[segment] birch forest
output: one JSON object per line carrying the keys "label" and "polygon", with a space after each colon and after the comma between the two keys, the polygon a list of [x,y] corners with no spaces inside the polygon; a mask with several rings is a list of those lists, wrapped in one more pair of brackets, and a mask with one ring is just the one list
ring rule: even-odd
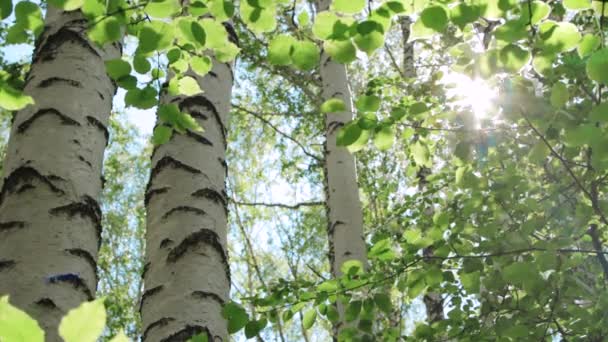
{"label": "birch forest", "polygon": [[162,342],[471,341],[608,342],[608,0],[0,0],[0,342]]}

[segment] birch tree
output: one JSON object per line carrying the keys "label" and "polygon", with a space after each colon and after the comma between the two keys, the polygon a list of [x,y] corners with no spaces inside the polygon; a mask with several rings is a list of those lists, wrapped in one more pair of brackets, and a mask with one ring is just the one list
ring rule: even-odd
{"label": "birch tree", "polygon": [[[227,167],[225,160],[227,123],[233,80],[233,65],[212,58],[213,69],[203,77],[191,71],[186,74],[195,79],[202,92],[190,96],[163,94],[159,111],[160,120],[156,128],[164,126],[162,119],[165,111],[187,112],[200,126],[204,127],[204,133],[192,127],[185,129],[185,134],[173,134],[167,142],[155,148],[151,162],[152,168],[146,194],[147,227],[146,238],[146,263],[143,274],[145,289],[141,301],[143,341],[185,341],[194,335],[201,334],[206,335],[210,341],[226,341],[228,333],[227,321],[222,317],[222,307],[229,299],[230,279],[227,250],[227,200],[225,186]],[[232,41],[236,42],[236,36],[230,24],[226,24]]]}
{"label": "birch tree", "polygon": [[[367,262],[366,247],[364,239],[363,216],[359,193],[356,171],[355,157],[345,147],[337,145],[337,138],[338,130],[352,119],[353,108],[351,91],[348,82],[346,66],[335,61],[326,53],[322,51],[320,62],[320,72],[322,83],[322,95],[325,101],[336,97],[344,103],[344,109],[338,112],[327,113],[325,120],[325,130],[324,161],[326,210],[328,222],[329,255],[331,271],[335,277],[339,277],[343,274],[342,265],[348,260],[358,260],[364,268]],[[317,12],[321,12],[329,9],[331,1],[327,0],[316,1]],[[337,324],[338,332],[344,325],[343,321]],[[342,315],[344,309],[339,303],[338,308]]]}
{"label": "birch tree", "polygon": [[[121,48],[119,44],[108,44],[102,49],[86,36],[87,21],[80,11],[67,12],[48,5],[44,26],[38,38],[24,92],[34,103],[15,113],[3,169],[4,175],[0,199],[0,293],[9,294],[11,302],[20,307],[37,319],[46,332],[47,341],[59,341],[57,327],[60,319],[68,310],[94,298],[97,284],[96,266],[101,230],[101,214],[98,202],[103,183],[101,175],[104,149],[108,141],[107,126],[116,87],[106,73],[104,61],[119,57]],[[23,2],[16,6],[28,6],[35,12],[40,10]]]}

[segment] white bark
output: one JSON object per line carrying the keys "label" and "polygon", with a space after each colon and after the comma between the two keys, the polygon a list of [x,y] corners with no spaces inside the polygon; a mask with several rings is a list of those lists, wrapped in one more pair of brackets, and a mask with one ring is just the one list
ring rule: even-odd
{"label": "white bark", "polygon": [[174,134],[170,141],[155,150],[152,157],[152,171],[146,195],[147,222],[146,245],[146,265],[144,273],[145,290],[142,297],[141,308],[143,331],[142,341],[185,341],[193,335],[201,333],[207,334],[209,341],[228,341],[227,324],[221,313],[223,304],[229,299],[230,277],[227,253],[227,202],[225,183],[227,168],[225,160],[227,119],[230,108],[231,91],[233,82],[232,65],[214,61],[213,70],[206,76],[201,78],[193,73],[188,74],[196,78],[204,93],[193,96],[163,96],[163,103],[177,103],[182,111],[191,114],[206,131],[200,133]]}
{"label": "white bark", "polygon": [[411,78],[416,77],[416,71],[414,61],[415,54],[414,51],[414,42],[409,42],[409,38],[411,33],[411,27],[412,21],[410,16],[404,16],[399,18],[399,22],[402,33],[403,51],[403,76]]}
{"label": "white bark", "polygon": [[85,301],[93,299],[97,286],[96,263],[101,231],[101,212],[97,202],[102,188],[102,167],[103,153],[108,140],[107,126],[116,87],[106,74],[104,60],[118,58],[120,54],[120,45],[116,44],[100,49],[86,38],[86,21],[79,12],[63,12],[49,6],[45,21],[45,29],[37,41],[30,72],[26,80],[25,93],[33,97],[36,103],[15,114],[4,165],[4,176],[0,198],[0,294],[10,294],[10,301],[37,319],[46,332],[47,341],[60,341],[57,331],[59,320],[67,311]]}
{"label": "white bark", "polygon": [[[322,81],[322,92],[324,100],[332,98],[340,98],[346,106],[345,112],[327,114],[325,121],[326,136],[324,165],[325,177],[325,191],[328,222],[329,255],[332,274],[337,277],[342,276],[341,265],[348,260],[359,260],[365,267],[367,263],[366,245],[364,239],[362,206],[360,201],[356,170],[355,157],[344,147],[336,145],[336,139],[339,128],[352,119],[352,98],[347,76],[346,66],[331,60],[330,56],[323,52],[321,56],[320,72]],[[318,0],[316,4],[318,13],[328,9],[331,1],[327,0]],[[343,312],[342,305],[338,304],[339,313]],[[338,324],[338,330],[345,324]]]}

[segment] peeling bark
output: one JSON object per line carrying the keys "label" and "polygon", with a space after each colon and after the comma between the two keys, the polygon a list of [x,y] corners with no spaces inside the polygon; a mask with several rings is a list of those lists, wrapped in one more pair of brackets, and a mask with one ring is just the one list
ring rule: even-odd
{"label": "peeling bark", "polygon": [[227,323],[221,314],[223,304],[229,299],[230,277],[227,250],[227,203],[225,195],[225,181],[226,125],[233,81],[231,65],[214,61],[212,71],[203,78],[191,72],[187,74],[197,80],[203,92],[197,95],[188,97],[163,95],[162,103],[176,103],[181,111],[188,113],[205,129],[203,133],[188,131],[184,134],[174,134],[167,143],[157,147],[152,156],[152,169],[146,196],[147,225],[146,240],[146,265],[143,277],[146,290],[140,308],[144,330],[142,342],[185,341],[195,334],[206,333],[210,341],[228,341]]}
{"label": "peeling bark", "polygon": [[86,33],[87,21],[79,11],[63,12],[49,6],[46,12],[45,29],[37,40],[30,71],[27,76],[24,92],[34,98],[35,103],[15,113],[3,169],[4,177],[0,198],[0,258],[0,293],[9,294],[11,302],[35,318],[45,330],[46,340],[51,342],[60,341],[57,330],[60,318],[69,310],[93,298],[97,286],[96,264],[101,228],[101,214],[96,199],[100,197],[102,186],[101,177],[103,154],[108,134],[101,131],[95,122],[105,127],[110,115],[115,86],[106,73],[104,61],[120,57],[120,46],[112,45],[100,48],[88,40]]}
{"label": "peeling bark", "polygon": [[[340,98],[346,106],[345,112],[331,113],[327,114],[325,121],[326,136],[324,156],[325,190],[328,224],[329,256],[332,273],[336,278],[342,275],[341,268],[342,264],[349,260],[357,260],[366,265],[367,261],[366,247],[364,239],[362,206],[360,201],[356,170],[355,157],[345,147],[337,146],[336,141],[338,129],[352,119],[352,100],[345,65],[333,61],[324,51],[321,56],[320,72],[322,81],[322,91],[324,100],[331,98]],[[331,1],[327,0],[317,0],[316,4],[318,13],[328,9]],[[336,335],[345,324],[343,318],[336,328]],[[339,302],[338,307],[341,317],[344,317],[344,307]]]}

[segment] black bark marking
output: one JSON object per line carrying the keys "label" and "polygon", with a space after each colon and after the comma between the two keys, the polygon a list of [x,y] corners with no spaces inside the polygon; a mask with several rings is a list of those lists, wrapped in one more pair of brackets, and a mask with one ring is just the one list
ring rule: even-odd
{"label": "black bark marking", "polygon": [[94,299],[92,292],[87,286],[84,280],[77,274],[68,274],[64,275],[53,276],[47,279],[48,284],[70,283],[75,289],[80,290],[85,294],[86,298],[90,301]]}
{"label": "black bark marking", "polygon": [[192,337],[196,335],[200,334],[204,332],[207,335],[208,341],[213,341],[213,337],[208,328],[203,326],[195,325],[186,325],[184,328],[160,340],[160,342],[183,342],[187,341]]}
{"label": "black bark marking", "polygon": [[92,167],[92,163],[86,160],[83,156],[79,155],[78,154],[78,159],[89,166],[91,169]]}
{"label": "black bark marking", "polygon": [[44,108],[39,110],[35,113],[29,118],[20,124],[17,129],[17,133],[22,134],[39,118],[45,115],[49,115],[51,114],[57,116],[61,121],[61,125],[76,126],[82,126],[79,122],[61,113],[57,110],[53,108]]}
{"label": "black bark marking", "polygon": [[217,294],[205,291],[195,291],[191,293],[194,298],[201,299],[210,298],[217,302],[222,306],[225,304],[225,300],[223,299],[218,295]]}
{"label": "black bark marking", "polygon": [[59,47],[68,42],[74,43],[86,49],[94,55],[101,58],[100,54],[98,52],[87,39],[83,37],[85,30],[78,30],[79,32],[73,30],[66,26],[64,26],[55,33],[42,40],[40,45],[36,47],[34,56],[33,63],[49,61],[54,60],[57,56],[57,51]]}
{"label": "black bark marking", "polygon": [[[185,135],[191,138],[204,145],[213,146],[213,143],[209,140],[203,136],[199,134],[189,131],[187,131]],[[176,134],[172,135],[175,136],[175,135]]]}
{"label": "black bark marking", "polygon": [[85,250],[83,249],[75,248],[73,249],[66,249],[65,251],[68,253],[77,257],[83,258],[91,267],[93,271],[94,274],[96,274],[97,266],[96,261],[92,254]]}
{"label": "black bark marking", "polygon": [[196,197],[209,199],[210,200],[217,204],[221,205],[225,207],[227,206],[227,201],[225,197],[218,191],[211,188],[205,188],[197,190],[191,194],[191,196]]}
{"label": "black bark marking", "polygon": [[208,120],[208,116],[201,112],[197,110],[193,110],[188,113],[194,118],[197,118],[204,121]]}
{"label": "black bark marking", "polygon": [[160,188],[152,189],[146,192],[144,200],[145,205],[147,206],[152,198],[153,197],[157,195],[165,193],[169,191],[170,189],[170,187],[164,187]]}
{"label": "black bark marking", "polygon": [[58,309],[57,305],[54,302],[54,301],[49,298],[42,298],[38,300],[34,303],[37,305],[47,309],[50,310]]}
{"label": "black bark marking", "polygon": [[148,289],[143,293],[140,304],[140,311],[142,310],[143,306],[148,299],[152,296],[153,296],[157,294],[163,289],[163,285],[159,285],[150,289]]}
{"label": "black bark marking", "polygon": [[327,130],[328,134],[333,134],[336,130],[345,125],[345,122],[333,121],[327,125]]}
{"label": "black bark marking", "polygon": [[166,238],[162,240],[159,246],[160,249],[166,248],[172,245],[174,242],[173,240]]}
{"label": "black bark marking", "polygon": [[86,116],[87,121],[93,126],[97,128],[102,131],[106,140],[106,144],[109,140],[109,132],[107,127],[100,121],[94,117],[92,116]]}
{"label": "black bark marking", "polygon": [[185,112],[190,112],[186,109],[194,107],[200,106],[205,108],[211,112],[215,117],[221,133],[222,134],[224,145],[226,142],[226,129],[224,125],[214,104],[203,95],[198,95],[186,98],[178,104],[180,111]]}
{"label": "black bark marking", "polygon": [[33,189],[36,187],[31,184],[25,184],[21,186],[14,192],[18,194],[19,194],[31,189]]}
{"label": "black bark marking", "polygon": [[4,271],[2,270],[13,268],[16,264],[17,263],[13,260],[0,260],[0,271]]}
{"label": "black bark marking", "polygon": [[190,250],[202,243],[209,245],[219,253],[222,259],[227,277],[230,283],[230,273],[228,259],[227,255],[216,232],[208,229],[202,229],[189,235],[170,251],[167,257],[167,262],[172,263],[176,262]]}
{"label": "black bark marking", "polygon": [[82,84],[78,81],[60,77],[50,77],[40,82],[37,87],[42,88],[46,88],[51,86],[55,84],[56,83],[64,83],[68,85],[73,87],[82,88]]}
{"label": "black bark marking", "polygon": [[240,46],[239,40],[238,39],[238,35],[236,31],[233,26],[229,23],[228,22],[224,22],[222,23],[225,28],[227,32],[229,37],[228,37],[230,42],[234,43],[237,47]]}
{"label": "black bark marking", "polygon": [[194,174],[201,174],[201,171],[178,160],[174,158],[169,156],[165,156],[157,162],[151,172],[151,179],[158,175],[165,167],[171,167],[175,169],[181,169],[187,172]]}
{"label": "black bark marking", "polygon": [[193,214],[203,216],[207,214],[204,210],[195,207],[189,206],[178,206],[171,209],[162,216],[162,219],[165,220],[170,216],[176,213],[180,212],[184,212],[193,213]]}
{"label": "black bark marking", "polygon": [[25,222],[21,221],[9,221],[7,222],[0,222],[0,232],[5,231],[7,231],[13,229],[19,229],[24,228],[25,224]]}
{"label": "black bark marking", "polygon": [[146,262],[144,266],[142,272],[142,276],[141,274],[142,279],[145,279],[145,276],[150,267],[151,263],[150,262]]}
{"label": "black bark marking", "polygon": [[62,206],[53,208],[48,211],[52,215],[56,215],[65,214],[71,218],[78,215],[84,218],[88,217],[92,222],[96,230],[98,246],[98,249],[101,242],[101,234],[102,230],[101,219],[101,210],[97,201],[89,196],[84,196],[80,202],[75,202]]}
{"label": "black bark marking", "polygon": [[65,194],[65,192],[53,184],[53,180],[63,180],[62,178],[50,175],[46,176],[43,175],[34,168],[27,166],[23,166],[16,169],[12,172],[4,179],[4,183],[1,191],[0,192],[0,203],[2,203],[8,193],[12,193],[19,189],[23,185],[32,185],[31,182],[35,179],[47,185],[53,193],[61,195]]}
{"label": "black bark marking", "polygon": [[334,232],[335,232],[335,228],[339,225],[343,225],[346,223],[344,222],[339,220],[335,222],[331,224],[332,225],[328,227],[328,235],[333,236]]}
{"label": "black bark marking", "polygon": [[171,322],[176,320],[175,319],[171,317],[164,317],[152,323],[146,327],[142,335],[142,341],[145,341],[147,338],[148,332],[152,329],[156,327],[160,327],[165,326]]}

